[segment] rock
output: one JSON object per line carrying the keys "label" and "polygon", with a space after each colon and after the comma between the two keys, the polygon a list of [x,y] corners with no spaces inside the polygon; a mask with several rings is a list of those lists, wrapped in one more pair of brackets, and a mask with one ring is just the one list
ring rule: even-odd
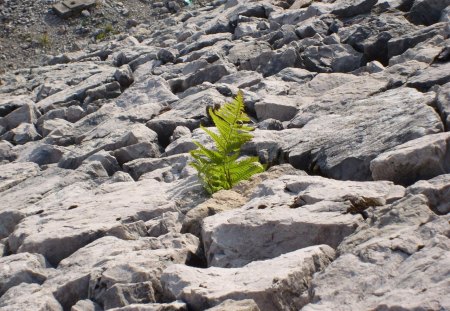
{"label": "rock", "polygon": [[284,81],[288,82],[292,82],[305,83],[313,79],[316,74],[315,72],[311,72],[307,70],[299,68],[285,68],[275,75],[275,76],[280,78]]}
{"label": "rock", "polygon": [[406,191],[407,194],[415,194],[413,195],[421,194],[425,195],[428,199],[428,203],[431,209],[435,212],[441,215],[447,215],[450,211],[450,174],[441,175],[429,180],[422,180],[415,183],[407,188]]}
{"label": "rock", "polygon": [[377,2],[376,0],[345,0],[339,1],[333,6],[331,13],[336,15],[340,17],[350,17],[362,14],[369,13],[371,9]]}
{"label": "rock", "polygon": [[160,149],[158,145],[154,143],[143,142],[121,148],[114,151],[114,155],[119,163],[121,165],[127,162],[140,158],[156,158],[160,156]]}
{"label": "rock", "polygon": [[325,245],[307,248],[286,254],[273,259],[251,263],[244,267],[227,269],[214,267],[202,269],[178,265],[172,265],[164,271],[161,280],[166,291],[176,299],[182,299],[194,310],[203,310],[215,306],[228,299],[253,299],[261,310],[274,310],[299,309],[309,302],[307,293],[313,274],[322,270],[332,261],[335,255],[333,250]]}
{"label": "rock", "polygon": [[0,192],[4,191],[15,186],[19,184],[27,179],[36,175],[40,172],[40,168],[37,164],[29,162],[23,163],[13,163],[5,164],[0,166]]}
{"label": "rock", "polygon": [[81,119],[85,114],[85,112],[83,108],[79,106],[71,106],[67,108],[66,114],[65,118],[66,116],[67,121],[74,123]]}
{"label": "rock", "polygon": [[[35,146],[31,146],[30,150],[20,150],[20,155],[16,161],[23,162],[34,162],[40,166],[54,163],[58,163],[63,155],[66,151],[64,147],[53,145],[47,144],[43,144],[39,142]],[[27,147],[31,144],[27,144],[26,147]]]}
{"label": "rock", "polygon": [[84,300],[81,300],[71,307],[70,311],[101,311],[102,309],[98,304],[90,300],[86,300],[88,299]]}
{"label": "rock", "polygon": [[24,105],[28,105],[29,107],[33,107],[34,103],[29,97],[24,95],[20,96],[12,96],[4,95],[0,101],[0,117],[4,117],[15,110],[23,106]]}
{"label": "rock", "polygon": [[7,141],[2,141],[4,140],[0,141],[0,162],[3,161],[13,161],[17,156],[17,155],[13,150],[13,145]]}
{"label": "rock", "polygon": [[381,154],[371,161],[370,166],[372,176],[374,180],[389,180],[401,185],[410,185],[419,180],[432,178],[442,174],[450,173],[450,133],[446,132],[422,137],[397,146],[390,150]]}
{"label": "rock", "polygon": [[417,0],[419,1],[414,1],[408,16],[409,20],[416,25],[420,24],[425,25],[430,25],[438,22],[440,19],[444,9],[450,5],[450,1],[446,0],[431,1],[429,0]]}
{"label": "rock", "polygon": [[209,311],[225,311],[229,310],[240,311],[260,311],[260,310],[258,306],[253,299],[235,300],[233,300],[229,299],[224,301],[218,305],[212,308],[206,309]]}
{"label": "rock", "polygon": [[182,223],[184,215],[177,212],[171,212],[161,215],[163,216],[158,217],[146,222],[147,232],[149,236],[153,237],[157,237],[166,234],[170,232],[173,233],[177,233],[181,232]]}
{"label": "rock", "polygon": [[167,303],[155,304],[157,303],[143,304],[131,304],[125,307],[109,309],[109,310],[114,311],[188,311],[187,307],[185,303],[180,301],[174,301],[176,302]]}
{"label": "rock", "polygon": [[[275,132],[279,139],[288,143],[282,147],[284,151],[289,151],[289,163],[300,169],[310,170],[336,179],[347,180],[371,180],[370,161],[383,152],[408,141],[427,135],[441,132],[443,128],[439,117],[427,103],[431,104],[435,97],[431,94],[423,94],[413,89],[407,88],[400,88],[375,95],[366,99],[353,101],[343,106],[345,110],[335,111],[335,115],[327,115],[312,120],[300,129],[291,129]],[[323,110],[328,114],[330,110],[330,103]],[[314,109],[317,117],[319,109]],[[404,114],[408,111],[412,114]]]}
{"label": "rock", "polygon": [[230,74],[221,78],[217,83],[220,83],[229,84],[233,86],[241,89],[242,88],[247,88],[259,83],[262,79],[263,78],[261,74],[251,71],[242,70],[238,72]]}
{"label": "rock", "polygon": [[428,207],[426,197],[421,196],[408,196],[392,204],[372,211],[373,215],[368,220],[368,225],[360,228],[343,242],[339,248],[340,257],[327,267],[324,273],[316,275],[311,288],[311,304],[304,307],[304,311],[321,310],[333,310],[345,304],[348,310],[359,310],[369,308],[378,310],[400,308],[412,310],[429,308],[438,310],[448,308],[450,302],[444,297],[450,282],[438,271],[447,271],[450,267],[448,246],[449,242],[446,232],[448,228],[448,220],[434,214]]}
{"label": "rock", "polygon": [[171,62],[174,63],[178,55],[178,51],[174,49],[168,48],[163,48],[159,50],[157,54],[157,59],[165,63]]}
{"label": "rock", "polygon": [[42,138],[40,134],[37,131],[34,125],[33,124],[25,123],[20,124],[20,125],[1,136],[1,138],[11,141],[12,143],[21,145],[26,143],[30,141],[34,141],[38,140]]}
{"label": "rock", "polygon": [[149,159],[137,159],[124,164],[123,167],[125,172],[127,172],[132,176],[134,180],[138,180],[143,174],[157,170],[163,168],[172,168],[181,171],[187,164],[190,158],[187,154],[180,154],[161,158]]}
{"label": "rock", "polygon": [[120,86],[125,88],[131,85],[134,81],[133,73],[129,65],[123,65],[115,71],[114,76],[114,77],[118,83],[119,81]]}
{"label": "rock", "polygon": [[63,130],[65,129],[69,129],[73,126],[70,122],[63,119],[55,118],[57,119],[53,119],[45,120],[42,125],[39,129],[43,136],[44,137],[45,137],[55,130],[59,129]]}
{"label": "rock", "polygon": [[167,82],[163,78],[156,76],[150,76],[143,81],[135,83],[129,88],[116,100],[116,104],[120,107],[127,108],[133,107],[144,104],[153,103],[160,105],[167,103],[171,103],[179,99],[173,94]]}
{"label": "rock", "polygon": [[24,104],[19,108],[13,111],[4,117],[2,123],[5,124],[5,131],[13,129],[19,126],[20,124],[25,123],[36,124],[37,120],[41,115],[37,108],[32,104]]}
{"label": "rock", "polygon": [[425,27],[427,28],[422,28],[413,32],[402,35],[402,36],[390,39],[387,44],[388,50],[388,60],[394,56],[399,55],[403,53],[408,49],[415,46],[419,43],[427,40],[436,36],[441,35],[445,37],[445,23],[440,23]]}
{"label": "rock", "polygon": [[22,283],[33,283],[42,284],[46,279],[49,271],[46,271],[47,265],[45,258],[41,255],[38,254],[22,253],[20,254],[16,254],[0,258],[0,297],[9,289]]}
{"label": "rock", "polygon": [[121,86],[118,81],[113,81],[113,82],[100,85],[100,86],[87,90],[86,93],[87,99],[86,97],[86,102],[89,103],[96,100],[101,99],[109,99],[118,97],[121,93]]}
{"label": "rock", "polygon": [[404,196],[404,189],[391,183],[377,183],[339,182],[319,177],[301,176],[287,176],[274,180],[267,181],[258,186],[251,196],[254,198],[240,208],[224,212],[205,218],[202,227],[202,238],[209,265],[223,267],[240,267],[252,261],[273,258],[282,254],[302,248],[320,244],[326,244],[335,248],[362,223],[361,213],[370,206],[382,206],[387,202]]}
{"label": "rock", "polygon": [[309,71],[322,72],[349,72],[361,67],[362,54],[354,50],[351,46],[344,44],[331,44],[333,45],[319,46],[309,46],[301,55],[302,59],[306,67]]}
{"label": "rock", "polygon": [[191,132],[189,128],[184,126],[177,126],[174,130],[172,136],[170,137],[170,141],[172,142],[182,137],[184,137],[191,136]]}
{"label": "rock", "polygon": [[66,307],[70,306],[80,299],[90,298],[106,309],[121,307],[135,303],[153,303],[162,298],[162,289],[159,277],[165,268],[175,263],[184,263],[188,262],[196,257],[199,242],[197,238],[191,235],[170,234],[157,238],[143,238],[131,241],[126,241],[112,236],[108,236],[98,239],[82,248],[61,262],[52,277],[47,280],[43,287],[50,289],[61,304]]}
{"label": "rock", "polygon": [[436,105],[439,112],[443,121],[446,126],[446,129],[449,130],[450,128],[450,83],[447,83],[438,89],[437,96]]}
{"label": "rock", "polygon": [[271,118],[281,121],[289,121],[296,115],[299,110],[299,106],[302,106],[303,101],[296,98],[291,97],[287,96],[269,96],[264,97],[261,101],[257,102],[254,107],[257,115],[258,119],[262,121]]}
{"label": "rock", "polygon": [[63,311],[63,308],[50,292],[43,289],[37,284],[30,284],[22,283],[21,285],[13,287],[7,291],[4,295],[0,297],[0,308],[5,311],[26,310],[35,310],[58,311]]}
{"label": "rock", "polygon": [[433,65],[425,69],[420,71],[414,76],[409,79],[407,83],[407,86],[415,88],[422,91],[427,91],[434,85],[442,85],[450,82],[450,63],[446,63],[441,65]]}
{"label": "rock", "polygon": [[[58,197],[53,196],[48,199],[37,202],[32,208],[41,212],[26,218],[18,225],[8,239],[8,244],[12,252],[33,252],[43,254],[52,265],[56,265],[63,259],[69,256],[77,250],[108,233],[128,239],[135,238],[141,233],[139,228],[128,228],[127,219],[146,221],[160,215],[165,212],[176,210],[174,204],[170,204],[166,197],[165,189],[168,185],[152,180],[146,180],[141,182],[103,184],[99,187],[86,183],[82,183],[57,191]],[[148,189],[154,187],[159,190],[157,194],[153,193],[149,197],[144,189]],[[54,236],[55,225],[59,228],[57,237]],[[102,191],[102,196],[95,196],[94,191]],[[41,231],[37,232],[33,229],[38,223]],[[101,216],[102,222],[98,221]]]}

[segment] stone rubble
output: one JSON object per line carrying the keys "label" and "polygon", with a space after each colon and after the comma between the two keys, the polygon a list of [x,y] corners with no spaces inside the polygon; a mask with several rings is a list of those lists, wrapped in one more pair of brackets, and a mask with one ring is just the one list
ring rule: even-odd
{"label": "stone rubble", "polygon": [[[46,65],[7,71],[0,74],[0,309],[9,311],[198,310],[449,310],[450,236],[450,77],[448,0],[343,0],[316,2],[308,0],[231,0],[197,1],[190,6],[182,1],[145,1],[135,4],[104,1],[105,12],[112,8],[128,19],[129,29],[83,46],[81,50],[48,57]],[[267,171],[209,197],[200,184],[188,152],[195,148],[194,140],[211,148],[212,142],[199,126],[214,126],[206,111],[233,98],[242,89],[246,108],[255,128],[253,139],[242,148],[243,155],[259,156]],[[21,6],[0,1],[1,13],[11,17]],[[142,24],[136,12],[142,6],[155,18]],[[97,9],[81,13],[84,19],[96,18]]]}

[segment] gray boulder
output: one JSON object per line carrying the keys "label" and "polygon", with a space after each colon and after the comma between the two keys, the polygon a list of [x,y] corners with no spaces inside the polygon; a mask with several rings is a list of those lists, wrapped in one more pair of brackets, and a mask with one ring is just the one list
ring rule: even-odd
{"label": "gray boulder", "polygon": [[166,269],[161,278],[162,284],[171,297],[185,301],[194,310],[203,310],[218,305],[228,299],[253,299],[261,310],[276,310],[299,309],[309,302],[307,293],[313,274],[323,270],[333,259],[335,255],[333,249],[325,245],[320,245],[306,248],[293,252],[285,254],[273,259],[263,261],[253,262],[241,268],[231,268],[227,269],[214,267],[203,269],[195,268],[182,265],[173,265]]}
{"label": "gray boulder", "polygon": [[446,7],[450,6],[450,1],[446,0],[417,0],[414,1],[408,16],[409,20],[413,23],[417,25],[430,25],[438,22],[442,16],[443,12]]}
{"label": "gray boulder", "polygon": [[307,70],[317,72],[349,72],[355,70],[361,66],[362,54],[353,49],[350,45],[344,44],[330,44],[332,45],[320,46],[309,46],[301,55],[302,60]]}
{"label": "gray boulder", "polygon": [[47,264],[45,258],[40,254],[22,253],[20,254],[16,254],[0,258],[0,297],[9,289],[22,283],[34,283],[41,284],[46,280],[49,273],[47,270]]}
{"label": "gray boulder", "polygon": [[406,194],[415,194],[413,195],[421,194],[425,195],[428,199],[428,203],[431,209],[437,213],[443,215],[447,215],[450,211],[450,173],[445,175],[441,175],[429,180],[421,180],[410,186],[406,190]]}
{"label": "gray boulder", "polygon": [[421,179],[429,179],[442,174],[450,173],[450,133],[445,132],[437,134],[424,136],[395,147],[387,152],[381,154],[371,161],[370,166],[372,176],[374,180],[390,180],[398,184],[409,185]]}
{"label": "gray boulder", "polygon": [[240,208],[220,213],[204,219],[202,229],[202,238],[207,259],[209,265],[223,267],[240,267],[252,261],[273,258],[282,254],[302,248],[320,244],[326,244],[334,248],[338,246],[344,238],[353,233],[356,228],[362,224],[362,216],[364,210],[372,206],[381,206],[404,195],[404,188],[385,182],[341,182],[313,176],[286,176],[273,180],[267,181],[258,186],[251,195],[252,199]]}
{"label": "gray boulder", "polygon": [[341,255],[322,273],[315,276],[311,290],[311,304],[304,307],[304,311],[336,310],[345,304],[347,310],[373,309],[377,310],[402,309],[410,310],[431,309],[437,310],[449,308],[450,302],[446,295],[450,281],[440,272],[449,270],[450,266],[448,245],[450,241],[446,235],[448,228],[448,219],[436,215],[429,209],[425,196],[418,196],[409,196],[390,205],[373,210],[367,226],[358,228],[357,232],[343,241],[338,250]]}

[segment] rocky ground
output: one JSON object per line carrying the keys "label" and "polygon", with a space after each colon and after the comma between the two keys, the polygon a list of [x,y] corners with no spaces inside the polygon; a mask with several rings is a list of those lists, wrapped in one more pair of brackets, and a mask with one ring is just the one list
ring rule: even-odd
{"label": "rocky ground", "polygon": [[[46,65],[7,71],[0,76],[0,310],[69,310],[73,311],[130,310],[450,310],[450,38],[449,0],[343,0],[316,2],[306,0],[264,1],[222,0],[169,11],[169,3],[155,2],[151,6],[160,13],[151,23],[138,23],[102,40],[86,40],[82,49],[45,58]],[[244,155],[257,155],[269,169],[232,189],[208,196],[199,183],[194,169],[189,166],[193,140],[210,143],[199,124],[211,125],[204,108],[230,100],[240,88],[255,126],[254,139],[243,148]],[[134,18],[131,13],[118,23]],[[7,52],[6,64],[14,62]]]}
{"label": "rocky ground", "polygon": [[0,0],[0,73],[10,70],[35,66],[40,66],[46,63],[50,55],[83,50],[88,44],[103,41],[138,24],[150,24],[156,21],[182,9],[191,9],[201,3],[197,3],[187,8],[183,0],[172,1],[140,0],[96,0],[95,6],[82,12],[77,12],[71,17],[59,17],[52,6],[61,1],[55,0]]}

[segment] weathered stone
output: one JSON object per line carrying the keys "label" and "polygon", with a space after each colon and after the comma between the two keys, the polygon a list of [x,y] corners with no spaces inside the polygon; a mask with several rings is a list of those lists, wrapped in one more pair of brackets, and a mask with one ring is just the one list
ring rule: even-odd
{"label": "weathered stone", "polygon": [[188,310],[187,306],[184,302],[180,301],[174,301],[176,302],[167,303],[163,303],[159,304],[155,303],[143,304],[131,304],[125,307],[109,309],[111,311],[186,311]]}
{"label": "weathered stone", "polygon": [[229,310],[240,311],[260,311],[259,307],[258,306],[255,302],[255,301],[251,299],[237,300],[233,300],[229,299],[231,300],[226,300],[218,305],[212,308],[206,309],[209,311],[225,311]]}
{"label": "weathered stone", "polygon": [[86,300],[88,299],[84,300],[81,300],[71,307],[70,311],[102,311],[102,308],[96,303],[90,300]]}
{"label": "weathered stone", "polygon": [[19,108],[13,111],[4,117],[2,122],[4,122],[5,126],[5,131],[13,129],[20,125],[20,124],[25,123],[36,124],[37,120],[41,115],[37,108],[32,104],[24,104]]}
{"label": "weathered stone", "polygon": [[331,13],[336,15],[340,17],[349,17],[370,12],[371,8],[377,3],[377,0],[342,0],[337,2],[336,2],[332,9]]}
{"label": "weathered stone", "polygon": [[129,65],[123,65],[123,66],[117,69],[114,74],[114,78],[118,81],[121,86],[125,88],[131,85],[134,81],[133,73]]}
{"label": "weathered stone", "polygon": [[170,234],[157,238],[141,238],[137,240],[127,241],[111,236],[101,238],[85,246],[61,262],[53,275],[44,283],[44,287],[50,289],[63,306],[70,306],[80,299],[90,298],[106,309],[123,306],[134,303],[151,303],[162,298],[162,290],[159,277],[165,268],[175,263],[185,263],[192,259],[196,256],[199,245],[198,239],[191,235]]}
{"label": "weathered stone", "polygon": [[9,289],[22,283],[34,283],[41,284],[46,280],[48,273],[46,270],[47,266],[46,260],[42,255],[26,253],[22,253],[20,254],[16,254],[0,258],[0,297]]}
{"label": "weathered stone", "polygon": [[415,88],[422,91],[427,91],[434,85],[442,85],[450,82],[450,63],[446,63],[441,65],[439,64],[431,66],[419,72],[414,76],[409,79],[407,83],[407,86]]}
{"label": "weathered stone", "polygon": [[423,180],[417,182],[406,189],[406,194],[415,194],[413,195],[421,194],[425,195],[428,199],[428,203],[432,210],[439,214],[445,215],[450,212],[450,174],[441,175],[427,181]]}
{"label": "weathered stone", "polygon": [[49,291],[45,290],[38,284],[29,284],[23,283],[19,285],[11,288],[0,298],[0,308],[5,311],[28,310],[63,311],[64,309]]}
{"label": "weathered stone", "polygon": [[267,181],[258,186],[252,194],[253,199],[239,209],[223,212],[204,219],[202,229],[202,238],[209,265],[223,267],[240,267],[254,260],[261,260],[275,257],[287,252],[314,245],[323,244],[336,248],[345,237],[351,234],[361,224],[362,218],[359,214],[371,206],[382,206],[388,201],[400,198],[404,195],[404,188],[385,182],[378,183],[340,182],[319,177],[301,176],[286,176],[275,180]]}
{"label": "weathered stone", "polygon": [[0,192],[4,191],[17,185],[24,181],[28,178],[32,177],[36,175],[40,172],[39,166],[37,164],[29,162],[23,163],[15,163],[5,164],[0,166]]}
{"label": "weathered stone", "polygon": [[42,138],[40,134],[37,131],[34,125],[33,124],[25,123],[21,123],[20,125],[6,133],[2,136],[0,137],[13,143],[21,145],[26,143],[30,141],[34,141],[38,140]]}
{"label": "weathered stone", "polygon": [[442,174],[450,173],[450,133],[446,132],[437,134],[424,136],[395,147],[387,152],[381,154],[370,162],[370,168],[374,180],[390,180],[398,184],[409,185],[421,179],[429,179]]}
{"label": "weathered stone", "polygon": [[450,1],[446,0],[416,0],[413,4],[409,13],[408,17],[411,22],[415,24],[430,25],[435,23],[439,21],[443,12],[446,7],[450,6]]}
{"label": "weathered stone", "polygon": [[[432,108],[425,103],[431,104],[435,97],[431,94],[424,94],[409,88],[390,90],[362,100],[357,100],[340,107],[345,109],[334,111],[335,115],[329,115],[313,119],[300,129],[286,130],[275,132],[279,139],[287,142],[287,146],[282,148],[289,151],[289,161],[295,168],[311,170],[333,178],[345,180],[371,180],[371,175],[369,167],[370,161],[383,152],[408,141],[427,135],[441,132],[443,128],[440,118]],[[330,103],[324,109],[328,115],[330,109]],[[316,116],[320,110],[315,109]]]}
{"label": "weathered stone", "polygon": [[171,103],[177,100],[179,98],[173,94],[167,82],[163,78],[156,76],[149,76],[146,80],[139,82],[135,83],[122,94],[116,101],[117,105],[120,107],[128,108],[144,104],[151,103],[159,104],[160,105],[166,103]]}
{"label": "weathered stone", "polygon": [[301,55],[302,59],[307,69],[311,71],[320,72],[349,72],[361,67],[362,54],[354,50],[351,46],[344,44],[331,44],[333,45],[319,46],[309,46]]}
{"label": "weathered stone", "polygon": [[17,156],[17,155],[13,150],[13,145],[7,141],[2,141],[4,140],[0,141],[0,162],[3,161],[13,161]]}
{"label": "weathered stone", "polygon": [[429,308],[437,310],[449,308],[450,302],[445,296],[450,282],[441,272],[448,271],[450,266],[448,246],[448,219],[436,215],[429,209],[425,196],[409,196],[390,205],[373,210],[367,226],[358,228],[357,232],[345,240],[338,249],[340,256],[321,274],[316,275],[311,290],[311,304],[305,306],[304,311],[321,310],[334,310],[346,305],[347,310],[359,310],[369,308],[377,310],[398,309],[416,310]]}
{"label": "weathered stone", "polygon": [[232,268],[228,269],[213,267],[206,269],[195,268],[179,265],[172,265],[164,271],[161,280],[165,289],[174,297],[185,301],[194,310],[203,310],[215,306],[228,299],[253,299],[261,310],[276,310],[299,309],[309,302],[307,294],[313,274],[322,270],[332,261],[335,255],[333,249],[325,245],[306,248],[286,254],[273,259],[251,263],[241,268]]}
{"label": "weathered stone", "polygon": [[450,130],[450,83],[447,83],[438,89],[437,93],[437,97],[436,104],[438,110],[445,125],[447,130]]}

